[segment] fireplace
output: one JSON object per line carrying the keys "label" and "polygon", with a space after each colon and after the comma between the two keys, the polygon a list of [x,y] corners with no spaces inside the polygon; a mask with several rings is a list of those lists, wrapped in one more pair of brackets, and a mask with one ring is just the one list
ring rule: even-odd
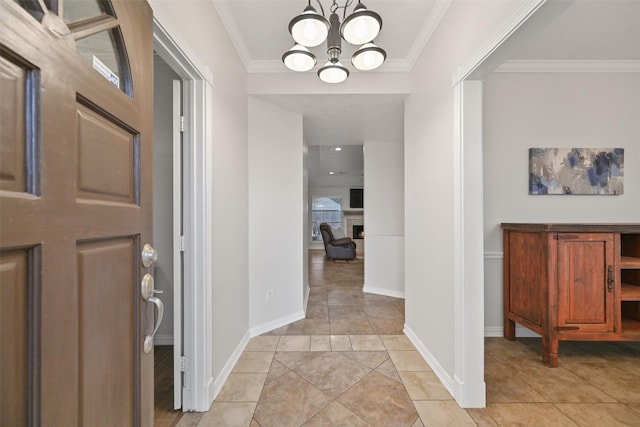
{"label": "fireplace", "polygon": [[364,239],[364,226],[362,225],[353,225],[352,227],[352,231],[353,239]]}

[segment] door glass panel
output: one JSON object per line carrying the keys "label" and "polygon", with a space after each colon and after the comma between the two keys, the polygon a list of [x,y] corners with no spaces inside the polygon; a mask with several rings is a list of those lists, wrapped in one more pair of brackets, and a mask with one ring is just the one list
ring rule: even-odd
{"label": "door glass panel", "polygon": [[103,2],[96,0],[65,0],[63,3],[63,18],[65,23],[70,23],[96,17],[106,14],[113,15],[105,9]]}
{"label": "door glass panel", "polygon": [[44,15],[44,13],[38,1],[39,0],[13,0],[18,4],[36,19],[41,22]]}
{"label": "door glass panel", "polygon": [[76,47],[79,55],[95,70],[117,87],[131,97],[131,82],[128,62],[125,51],[122,36],[118,27],[113,29],[104,31],[76,41]]}

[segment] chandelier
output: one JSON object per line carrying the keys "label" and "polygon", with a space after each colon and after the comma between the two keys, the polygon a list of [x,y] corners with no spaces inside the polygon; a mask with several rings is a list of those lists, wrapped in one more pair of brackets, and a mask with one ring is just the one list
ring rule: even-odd
{"label": "chandelier", "polygon": [[[340,61],[339,56],[342,51],[342,39],[353,45],[360,46],[352,55],[351,62],[356,69],[366,71],[375,69],[382,65],[386,57],[386,52],[381,48],[375,45],[373,41],[379,33],[382,26],[382,19],[377,13],[367,9],[359,0],[352,13],[347,16],[347,8],[351,6],[354,0],[345,0],[343,7],[334,0],[330,8],[331,13],[328,21],[325,17],[324,9],[320,0],[316,0],[322,14],[317,13],[310,0],[301,14],[293,18],[289,24],[289,31],[295,42],[294,46],[281,56],[285,66],[291,70],[303,72],[313,69],[317,62],[316,57],[308,48],[318,46],[326,40],[327,44],[328,61],[317,71],[318,77],[323,81],[329,83],[339,83],[345,81],[349,75],[349,71]],[[341,24],[337,11],[343,8],[343,20]]]}

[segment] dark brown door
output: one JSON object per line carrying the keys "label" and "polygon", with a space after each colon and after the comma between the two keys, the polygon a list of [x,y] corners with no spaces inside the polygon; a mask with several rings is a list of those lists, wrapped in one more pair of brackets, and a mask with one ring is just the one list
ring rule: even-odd
{"label": "dark brown door", "polygon": [[141,246],[151,241],[152,113],[152,13],[146,1],[1,0],[0,5],[0,257],[0,372],[0,426],[40,425],[45,426],[150,426],[153,422],[153,352],[144,353],[142,340],[153,328],[153,306],[140,297],[141,277],[152,270],[141,265]]}
{"label": "dark brown door", "polygon": [[559,234],[558,247],[558,324],[560,328],[566,327],[583,332],[614,332],[614,291],[613,281],[614,239],[612,234],[604,233],[581,233],[570,235]]}

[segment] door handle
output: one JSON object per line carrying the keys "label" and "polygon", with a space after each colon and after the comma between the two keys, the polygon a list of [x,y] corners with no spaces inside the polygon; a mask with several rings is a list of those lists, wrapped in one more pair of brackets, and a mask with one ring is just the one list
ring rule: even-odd
{"label": "door handle", "polygon": [[157,332],[163,317],[164,310],[164,306],[161,300],[154,296],[153,296],[146,300],[153,303],[156,305],[158,313],[157,318],[153,332],[145,337],[144,344],[144,349],[145,353],[149,353],[153,347],[154,338]]}
{"label": "door handle", "polygon": [[142,263],[145,268],[147,268],[154,264],[157,260],[157,252],[150,244],[146,243],[142,249],[141,258]]}
{"label": "door handle", "polygon": [[615,280],[614,275],[613,266],[609,265],[607,271],[607,284],[608,292],[612,292],[614,290]]}
{"label": "door handle", "polygon": [[144,300],[155,304],[158,313],[153,332],[145,337],[144,342],[144,349],[145,353],[149,353],[153,347],[154,338],[162,321],[164,312],[164,306],[161,300],[154,296],[154,294],[160,294],[164,291],[154,289],[154,280],[152,275],[148,273],[144,275],[144,276],[141,282],[141,294]]}

